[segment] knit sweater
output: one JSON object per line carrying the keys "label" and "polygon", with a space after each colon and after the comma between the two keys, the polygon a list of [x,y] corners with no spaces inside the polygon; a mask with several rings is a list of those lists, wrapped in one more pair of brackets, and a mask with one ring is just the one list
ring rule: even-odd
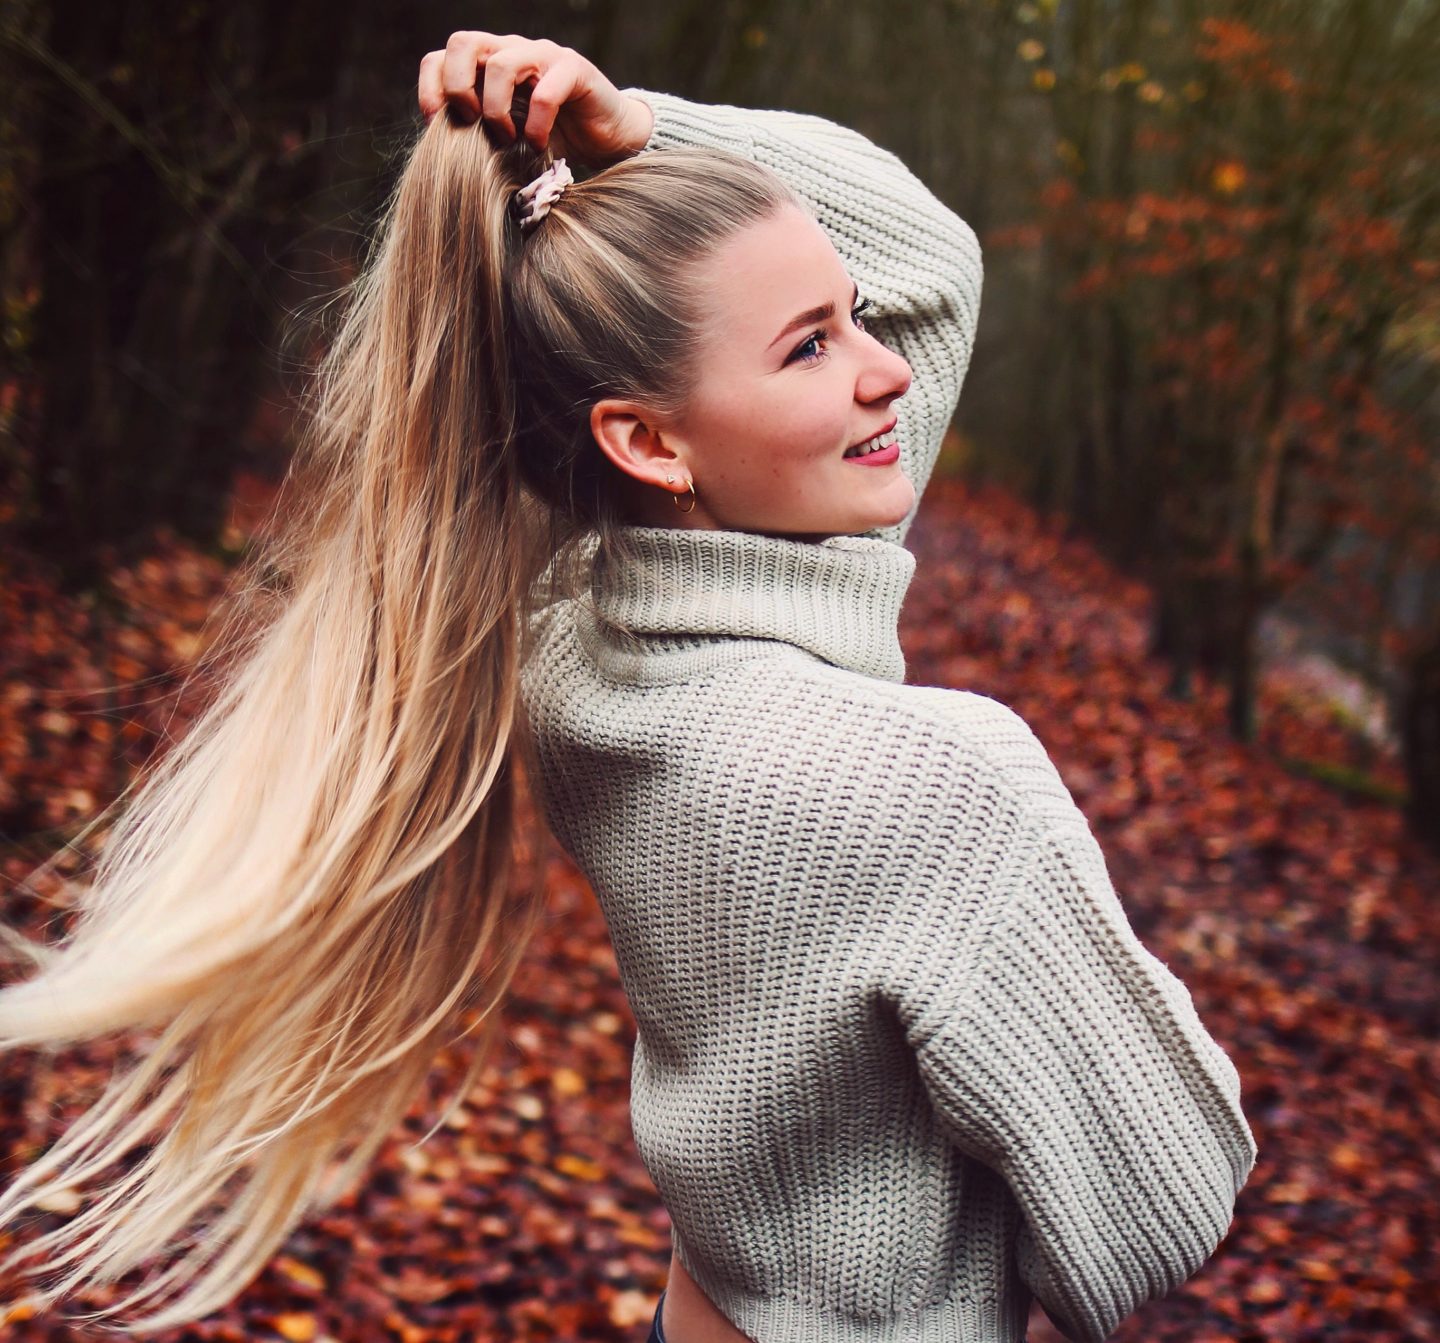
{"label": "knit sweater", "polygon": [[[1234,1065],[1201,1023],[1186,986],[1136,938],[1094,836],[1037,736],[1016,712],[982,693],[906,684],[897,618],[916,563],[902,543],[910,517],[890,528],[810,542],[740,531],[630,526],[630,555],[593,552],[591,591],[542,608],[522,680],[546,818],[600,900],[636,1025],[630,1110],[636,1148],[669,1213],[676,1256],[721,1313],[760,1343],[1007,1343],[1023,1340],[1032,1293],[1069,1338],[1098,1343],[1139,1306],[1193,1276],[1222,1241],[1257,1154]],[[867,328],[911,363],[914,383],[896,407],[903,468],[922,491],[959,395],[977,324],[982,269],[975,234],[893,156],[853,131],[810,115],[695,104],[673,96],[633,89],[657,114],[647,153],[678,145],[720,145],[773,167],[807,199],[875,313]]]}

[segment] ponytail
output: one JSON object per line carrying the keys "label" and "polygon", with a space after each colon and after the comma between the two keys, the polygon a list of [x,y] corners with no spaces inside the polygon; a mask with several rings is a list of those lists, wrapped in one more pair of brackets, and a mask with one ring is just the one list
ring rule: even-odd
{"label": "ponytail", "polygon": [[0,991],[0,1047],[57,1046],[115,1032],[156,1029],[158,1037],[61,1139],[0,1194],[0,1223],[106,1173],[140,1143],[147,1150],[68,1223],[0,1262],[0,1273],[36,1253],[57,1276],[30,1299],[37,1309],[179,1246],[176,1265],[90,1320],[161,1303],[128,1331],[163,1329],[221,1308],[256,1275],[300,1219],[342,1195],[403,1116],[438,1051],[459,1028],[476,1030],[477,1050],[443,1121],[474,1084],[494,1037],[496,1013],[543,911],[534,888],[514,879],[518,788],[535,770],[518,687],[533,601],[580,576],[590,537],[613,546],[625,523],[613,467],[592,441],[588,408],[613,395],[674,414],[693,386],[700,321],[695,262],[742,227],[802,200],[770,169],[723,149],[675,148],[625,159],[568,189],[524,240],[508,205],[545,162],[522,137],[497,149],[481,122],[465,128],[438,114],[416,143],[320,371],[306,439],[281,492],[282,527],[238,575],[236,612],[220,638],[221,689],[185,738],[92,824],[116,819],[65,945],[52,949],[0,930],[39,973]]}
{"label": "ponytail", "polygon": [[188,734],[109,810],[118,813],[65,945],[45,948],[5,933],[39,972],[0,991],[0,1047],[57,1046],[119,1031],[156,1030],[154,1043],[55,1144],[0,1194],[0,1222],[101,1175],[141,1143],[145,1155],[103,1186],[71,1221],[11,1255],[0,1269],[40,1253],[46,1270],[65,1270],[30,1299],[42,1308],[79,1287],[108,1281],[184,1239],[174,1267],[92,1319],[163,1302],[131,1330],[161,1329],[222,1307],[257,1274],[301,1217],[342,1195],[409,1108],[438,1051],[461,1029],[479,1027],[477,1050],[446,1116],[471,1088],[493,1040],[495,1014],[540,916],[537,894],[513,882],[516,793],[524,770],[518,683],[527,597],[540,565],[514,452],[513,382],[504,331],[506,250],[517,245],[507,202],[535,161],[527,147],[497,150],[478,128],[457,128],[441,115],[424,131],[399,181],[319,376],[314,414],[281,496],[284,527],[240,572],[240,605],[219,646],[230,673]]}

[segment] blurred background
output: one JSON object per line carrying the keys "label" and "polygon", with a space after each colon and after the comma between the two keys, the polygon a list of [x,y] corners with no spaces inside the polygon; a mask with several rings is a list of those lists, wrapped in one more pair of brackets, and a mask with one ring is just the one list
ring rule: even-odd
{"label": "blurred background", "polygon": [[[812,112],[851,125],[898,154],[978,231],[987,264],[980,338],[953,431],[913,535],[921,563],[905,629],[911,680],[982,689],[1033,721],[1103,840],[1138,927],[1192,986],[1206,1020],[1237,1052],[1262,1151],[1225,1267],[1151,1313],[1127,1338],[1436,1338],[1435,952],[1440,910],[1440,3],[1430,0],[540,0],[522,4],[4,0],[0,33],[0,845],[9,888],[181,730],[180,678],[205,645],[205,620],[287,464],[326,305],[355,270],[400,161],[420,129],[414,89],[420,57],[460,27],[549,37],[582,51],[618,83],[702,100]],[[456,1276],[488,1264],[467,1296],[496,1336],[642,1338],[669,1258],[664,1220],[628,1147],[624,1110],[628,1018],[588,893],[558,856],[548,875],[562,928],[539,949],[490,1105],[514,1111],[442,1176],[397,1158],[364,1197],[399,1204],[395,1247],[465,1199],[470,1252],[422,1282],[384,1267],[386,1212],[367,1204],[296,1251],[247,1316],[220,1320],[194,1337],[363,1337],[435,1337]],[[75,1085],[10,1064],[9,1151],[34,1153]],[[377,1285],[344,1327],[320,1318],[342,1263]],[[473,1161],[504,1146],[515,1163],[477,1178]],[[17,922],[40,917],[19,892],[1,897]],[[563,1293],[525,1255],[569,1273]]]}
{"label": "blurred background", "polygon": [[1440,493],[1436,480],[1440,7],[1428,0],[1081,0],[800,3],[552,0],[520,5],[306,1],[89,5],[78,0],[7,0],[0,37],[0,273],[4,317],[0,412],[5,541],[52,560],[70,591],[104,584],[107,568],[144,552],[160,526],[218,546],[236,471],[273,475],[284,464],[314,308],[351,273],[417,123],[413,87],[419,57],[461,26],[548,36],[582,50],[616,81],[710,101],[811,111],[852,124],[900,155],[980,233],[988,270],[979,348],[957,422],[964,446],[955,470],[1017,490],[1154,588],[1153,648],[1173,659],[1177,694],[1202,670],[1226,684],[1231,731],[1254,736],[1259,668],[1267,657],[1304,659],[1363,741],[1404,751],[1404,788],[1418,828],[1440,836]]}

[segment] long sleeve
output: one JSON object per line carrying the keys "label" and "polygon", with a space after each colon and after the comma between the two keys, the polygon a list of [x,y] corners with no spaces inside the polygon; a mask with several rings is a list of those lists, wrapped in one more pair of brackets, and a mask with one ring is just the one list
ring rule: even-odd
{"label": "long sleeve", "polygon": [[[1201,1023],[1187,987],[1138,940],[1111,884],[1101,849],[1077,805],[1061,796],[1052,779],[1041,815],[1012,860],[984,880],[985,899],[932,902],[896,959],[890,989],[928,1095],[955,1144],[1005,1177],[1023,1215],[1016,1242],[1017,1271],[1063,1333],[1082,1343],[1099,1343],[1145,1301],[1162,1296],[1195,1274],[1228,1233],[1237,1194],[1253,1170],[1258,1148],[1240,1105],[1240,1080],[1233,1063]],[[956,936],[959,904],[983,909]]]}
{"label": "long sleeve", "polygon": [[[896,405],[902,468],[914,484],[918,505],[960,395],[978,324],[982,282],[980,246],[971,227],[941,202],[897,157],[852,129],[810,114],[695,103],[671,94],[629,88],[624,92],[651,105],[656,123],[645,151],[675,146],[712,146],[740,154],[773,169],[809,204],[865,298],[873,300],[867,328],[912,366],[912,387]],[[862,533],[901,544],[914,518],[915,508],[900,523]]]}

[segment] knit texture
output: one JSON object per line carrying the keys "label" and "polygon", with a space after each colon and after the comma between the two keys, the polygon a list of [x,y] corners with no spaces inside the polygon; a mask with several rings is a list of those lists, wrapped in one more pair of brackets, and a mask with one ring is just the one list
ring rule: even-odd
{"label": "knit texture", "polygon": [[[1070,1338],[1099,1343],[1133,1310],[1194,1275],[1221,1242],[1257,1155],[1234,1065],[1199,1020],[1187,988],[1132,932],[1090,828],[1035,733],[1011,708],[976,692],[908,685],[896,626],[915,560],[903,544],[910,517],[894,527],[810,543],[744,532],[632,527],[629,554],[594,553],[591,592],[541,609],[522,681],[547,819],[600,899],[637,1027],[630,1111],[636,1147],[671,1217],[675,1252],[704,1292],[743,1332],[765,1343],[1018,1343],[1033,1294]],[[656,110],[650,153],[675,145],[721,145],[774,167],[811,205],[876,314],[868,329],[911,362],[914,384],[897,405],[903,469],[922,490],[959,395],[977,324],[982,271],[975,234],[894,157],[855,132],[809,115],[699,104],[633,89]]]}

